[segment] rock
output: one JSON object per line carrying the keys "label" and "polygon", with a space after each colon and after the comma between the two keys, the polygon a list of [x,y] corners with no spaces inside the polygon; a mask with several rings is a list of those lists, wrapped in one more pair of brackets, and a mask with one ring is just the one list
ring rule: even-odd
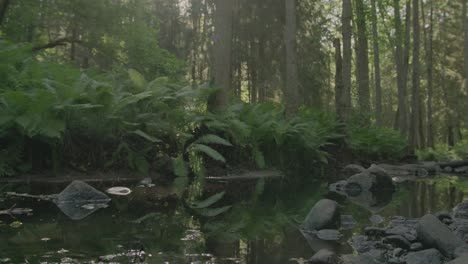
{"label": "rock", "polygon": [[346,230],[347,230],[351,229],[355,227],[357,223],[352,215],[341,215],[340,219],[341,225],[341,229]]}
{"label": "rock", "polygon": [[383,241],[385,243],[390,244],[396,247],[400,247],[404,249],[409,249],[411,245],[411,244],[407,239],[400,235],[392,235],[384,238]]}
{"label": "rock", "polygon": [[447,167],[444,167],[443,171],[444,169],[444,172],[450,173],[453,172],[453,168],[449,166],[445,166]]}
{"label": "rock", "polygon": [[432,248],[430,249],[424,250],[416,252],[411,252],[406,255],[406,263],[409,264],[440,264],[442,263],[443,257],[441,254],[437,249]]}
{"label": "rock", "polygon": [[354,235],[348,240],[348,244],[351,245],[352,248],[359,253],[365,253],[370,251],[373,249],[379,249],[386,248],[386,245],[379,241],[369,240],[367,236],[359,235]]}
{"label": "rock", "polygon": [[301,225],[301,229],[312,231],[312,230],[329,229],[335,229],[339,228],[340,222],[340,217],[338,205],[335,201],[327,199],[322,199],[315,204],[307,216],[305,222]]}
{"label": "rock", "polygon": [[384,236],[386,233],[387,228],[373,227],[366,227],[364,230],[365,235],[370,236]]}
{"label": "rock", "polygon": [[365,168],[359,165],[353,164],[348,164],[350,165],[346,165],[341,171],[341,175],[346,179],[355,174],[361,173],[361,172],[365,171]]}
{"label": "rock", "polygon": [[107,189],[106,192],[109,194],[120,196],[124,196],[128,195],[132,192],[129,188],[125,187],[121,187],[117,186],[118,187],[112,187]]}
{"label": "rock", "polygon": [[373,215],[368,219],[372,222],[370,223],[376,224],[380,224],[384,222],[385,220],[386,219],[379,215]]}
{"label": "rock", "polygon": [[352,255],[342,255],[341,258],[341,263],[344,264],[379,264],[383,263],[370,256],[365,254],[363,255],[356,255],[358,256]]}
{"label": "rock", "polygon": [[343,235],[337,230],[331,229],[321,229],[323,230],[319,230],[316,234],[317,237],[322,240],[333,241],[339,240]]}
{"label": "rock", "polygon": [[455,169],[455,172],[458,173],[468,173],[468,166],[461,166],[463,167],[459,167]]}
{"label": "rock", "polygon": [[468,201],[463,201],[463,202],[457,205],[453,210],[453,214],[455,219],[468,219]]}
{"label": "rock", "polygon": [[443,212],[438,212],[433,215],[435,216],[441,221],[443,221],[445,219],[452,219],[452,217],[450,213],[449,212],[441,211]]}
{"label": "rock", "polygon": [[419,222],[416,226],[417,235],[418,239],[422,242],[424,246],[433,247],[437,249],[442,252],[445,256],[450,257],[452,256],[456,248],[462,246],[467,245],[459,238],[445,225],[441,222],[434,215],[428,214],[421,218]]}
{"label": "rock", "polygon": [[75,180],[70,184],[60,193],[57,196],[53,201],[60,209],[63,213],[73,220],[79,220],[83,219],[101,208],[105,208],[107,203],[111,200],[107,195],[97,190],[91,186],[84,182]]}
{"label": "rock", "polygon": [[414,242],[416,243],[412,243],[410,247],[410,251],[419,251],[423,249],[424,248],[422,243],[418,242]]}
{"label": "rock", "polygon": [[313,257],[309,259],[308,263],[315,264],[337,264],[339,263],[339,259],[337,255],[333,252],[326,249],[322,249],[313,255]]}
{"label": "rock", "polygon": [[368,191],[386,189],[394,189],[394,184],[393,186],[392,178],[387,174],[375,168],[371,170],[367,170],[361,173],[353,175],[347,180],[346,189],[351,188],[357,185],[360,186],[362,191]]}
{"label": "rock", "polygon": [[408,227],[404,226],[395,226],[388,228],[386,231],[386,235],[390,236],[392,235],[396,235],[405,236],[405,235],[410,233],[411,231],[412,230]]}
{"label": "rock", "polygon": [[464,256],[457,258],[449,262],[446,262],[446,264],[467,264],[468,262],[468,256]]}
{"label": "rock", "polygon": [[457,258],[460,257],[464,256],[468,256],[468,247],[466,246],[463,246],[456,248],[454,252],[453,257]]}
{"label": "rock", "polygon": [[393,257],[397,257],[397,258],[401,256],[404,252],[405,251],[401,248],[395,248],[392,252]]}

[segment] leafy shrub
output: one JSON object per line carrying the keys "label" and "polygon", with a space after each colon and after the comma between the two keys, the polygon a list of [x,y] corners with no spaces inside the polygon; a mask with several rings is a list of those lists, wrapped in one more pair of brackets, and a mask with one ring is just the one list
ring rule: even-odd
{"label": "leafy shrub", "polygon": [[415,151],[419,160],[424,161],[446,161],[457,160],[458,156],[454,149],[449,148],[449,146],[445,144],[438,144],[433,148],[429,148]]}
{"label": "leafy shrub", "polygon": [[396,131],[392,129],[377,126],[376,124],[364,122],[357,119],[352,119],[348,125],[349,134],[346,141],[351,150],[355,152],[359,155],[363,155],[365,158],[374,159],[399,159],[404,155],[407,144],[406,140]]}
{"label": "leafy shrub", "polygon": [[459,159],[464,160],[468,160],[468,141],[466,140],[458,142],[454,148],[454,150],[457,155]]}

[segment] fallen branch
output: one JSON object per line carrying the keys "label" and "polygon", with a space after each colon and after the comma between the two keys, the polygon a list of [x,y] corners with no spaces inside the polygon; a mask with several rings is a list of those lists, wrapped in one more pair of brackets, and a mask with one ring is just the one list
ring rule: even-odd
{"label": "fallen branch", "polygon": [[9,196],[25,198],[30,198],[42,200],[49,201],[54,200],[56,197],[56,195],[32,195],[24,193],[23,194],[14,192],[7,192],[6,195]]}
{"label": "fallen branch", "polygon": [[15,208],[16,204],[13,205],[13,206],[6,210],[0,210],[0,215],[11,215],[9,216],[24,214],[31,214],[33,210],[29,208]]}
{"label": "fallen branch", "polygon": [[280,178],[284,176],[280,171],[272,170],[267,170],[263,171],[256,171],[248,172],[236,175],[228,176],[220,176],[206,177],[207,180],[224,180],[228,181],[235,180],[249,180],[258,179],[265,178],[263,179],[270,178]]}
{"label": "fallen branch", "polygon": [[33,52],[37,52],[43,50],[57,47],[58,46],[64,46],[71,43],[81,43],[81,41],[76,39],[73,39],[66,37],[62,38],[60,38],[46,44],[40,45],[35,46],[32,48]]}

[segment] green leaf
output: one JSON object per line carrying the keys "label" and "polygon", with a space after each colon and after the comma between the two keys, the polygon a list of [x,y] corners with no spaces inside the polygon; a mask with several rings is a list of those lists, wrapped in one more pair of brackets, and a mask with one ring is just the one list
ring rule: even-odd
{"label": "green leaf", "polygon": [[196,143],[209,144],[216,144],[228,146],[232,146],[232,144],[228,141],[216,135],[212,134],[208,134],[201,137],[197,140],[195,141]]}
{"label": "green leaf", "polygon": [[179,197],[183,192],[184,190],[187,186],[189,182],[189,178],[187,177],[178,177],[174,180],[173,185],[174,187],[176,192],[178,195]]}
{"label": "green leaf", "polygon": [[225,193],[225,191],[224,191],[217,194],[213,195],[206,199],[202,201],[193,202],[191,206],[190,207],[195,209],[199,209],[206,208],[212,205],[220,200],[224,197]]}
{"label": "green leaf", "polygon": [[217,151],[210,147],[206,145],[200,144],[193,144],[191,148],[193,151],[198,152],[204,153],[208,156],[215,160],[220,161],[224,163],[226,162],[225,158]]}
{"label": "green leaf", "polygon": [[151,213],[144,215],[144,216],[130,222],[137,224],[139,224],[149,219],[159,218],[160,216],[160,214],[158,213]]}
{"label": "green leaf", "polygon": [[182,156],[172,160],[172,163],[174,174],[179,177],[187,177],[189,173],[187,166]]}
{"label": "green leaf", "polygon": [[130,79],[135,87],[139,89],[141,89],[145,87],[146,85],[146,81],[143,75],[141,74],[137,71],[133,69],[129,69],[128,72]]}
{"label": "green leaf", "polygon": [[162,142],[162,141],[152,136],[151,136],[144,132],[140,130],[136,130],[131,133],[138,135],[143,138],[153,143],[157,143]]}
{"label": "green leaf", "polygon": [[214,217],[219,215],[229,210],[232,206],[224,206],[226,207],[217,208],[213,208],[197,209],[196,212],[201,215],[203,216],[210,217]]}
{"label": "green leaf", "polygon": [[265,160],[263,153],[257,148],[256,147],[252,149],[252,154],[256,163],[257,166],[262,169],[266,167]]}

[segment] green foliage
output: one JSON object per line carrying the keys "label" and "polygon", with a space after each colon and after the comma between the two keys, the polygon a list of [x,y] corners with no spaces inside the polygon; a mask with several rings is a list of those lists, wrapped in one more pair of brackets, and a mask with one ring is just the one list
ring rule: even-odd
{"label": "green foliage", "polygon": [[400,159],[404,155],[407,144],[406,140],[395,130],[388,128],[380,127],[375,124],[363,121],[356,118],[347,123],[348,134],[346,141],[350,149],[363,157],[371,159]]}
{"label": "green foliage", "polygon": [[468,141],[459,141],[454,147],[450,147],[444,144],[439,144],[434,147],[436,148],[430,148],[419,150],[416,152],[419,160],[424,161],[441,161],[439,162],[458,160],[468,160]]}

